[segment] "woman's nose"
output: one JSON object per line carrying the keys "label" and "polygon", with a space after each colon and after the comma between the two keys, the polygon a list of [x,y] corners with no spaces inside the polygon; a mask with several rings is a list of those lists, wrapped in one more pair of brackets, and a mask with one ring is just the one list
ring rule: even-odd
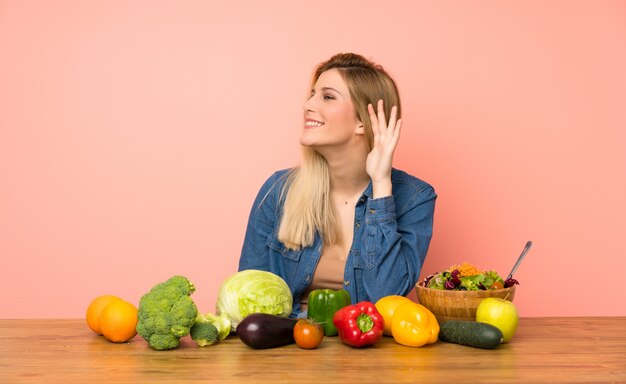
{"label": "woman's nose", "polygon": [[305,101],[303,105],[303,110],[306,112],[315,110],[315,100],[314,102],[315,96],[309,96]]}

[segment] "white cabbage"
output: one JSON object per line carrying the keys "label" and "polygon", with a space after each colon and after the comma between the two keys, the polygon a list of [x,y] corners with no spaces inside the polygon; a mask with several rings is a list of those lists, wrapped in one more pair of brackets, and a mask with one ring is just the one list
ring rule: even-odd
{"label": "white cabbage", "polygon": [[270,272],[257,270],[246,270],[235,273],[226,279],[219,290],[216,308],[217,315],[225,315],[231,320],[231,330],[235,331],[240,321],[251,313],[262,313],[276,315],[285,317],[289,316],[292,310],[293,300],[291,292],[285,281],[280,277]]}

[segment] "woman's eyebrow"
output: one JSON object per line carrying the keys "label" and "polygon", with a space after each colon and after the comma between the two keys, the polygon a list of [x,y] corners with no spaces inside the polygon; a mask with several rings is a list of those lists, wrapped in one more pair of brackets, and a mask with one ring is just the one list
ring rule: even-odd
{"label": "woman's eyebrow", "polygon": [[339,94],[340,95],[341,95],[343,94],[336,89],[331,87],[324,87],[323,86],[322,91],[333,91]]}

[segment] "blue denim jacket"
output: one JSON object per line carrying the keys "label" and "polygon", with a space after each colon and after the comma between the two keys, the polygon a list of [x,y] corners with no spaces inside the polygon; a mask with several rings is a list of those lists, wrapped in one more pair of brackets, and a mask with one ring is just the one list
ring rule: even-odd
{"label": "blue denim jacket", "polygon": [[[406,295],[414,286],[418,279],[431,239],[436,194],[430,185],[402,171],[392,169],[392,196],[373,199],[371,181],[356,205],[353,242],[347,258],[344,274],[344,288],[349,292],[353,303],[365,300],[375,302],[385,295]],[[323,242],[318,233],[313,245],[299,250],[288,250],[277,238],[283,202],[280,197],[288,170],[275,172],[261,187],[251,211],[239,264],[239,270],[254,269],[269,271],[281,276],[291,289],[294,301],[292,316],[296,316],[301,312],[300,304],[302,295],[310,284],[322,251]]]}

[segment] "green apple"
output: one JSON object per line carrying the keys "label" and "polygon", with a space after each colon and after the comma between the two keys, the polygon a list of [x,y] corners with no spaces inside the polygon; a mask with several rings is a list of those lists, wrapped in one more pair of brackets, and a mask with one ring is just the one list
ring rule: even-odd
{"label": "green apple", "polygon": [[503,335],[503,342],[508,342],[514,335],[518,326],[519,316],[516,308],[513,303],[507,300],[499,298],[487,298],[482,300],[477,308],[476,317],[476,321],[490,324],[500,329]]}

